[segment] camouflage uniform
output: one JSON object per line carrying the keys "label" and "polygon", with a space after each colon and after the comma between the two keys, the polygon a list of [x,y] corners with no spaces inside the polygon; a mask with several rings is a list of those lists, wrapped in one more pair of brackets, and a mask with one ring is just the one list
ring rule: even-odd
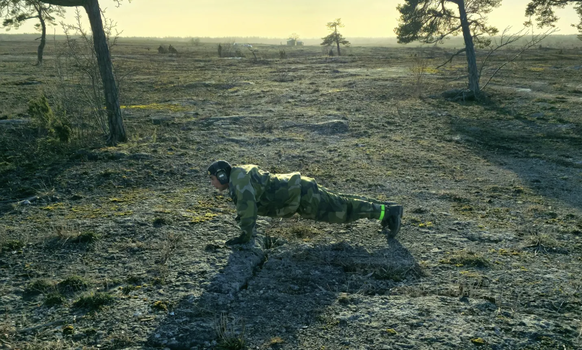
{"label": "camouflage uniform", "polygon": [[380,219],[383,205],[391,205],[395,203],[380,202],[367,198],[335,193],[318,185],[314,179],[307,177],[302,177],[298,172],[286,174],[272,174],[262,171],[255,165],[232,166],[229,183],[229,193],[236,207],[240,226],[244,236],[250,237],[255,229],[257,216],[290,217],[296,213],[304,218],[333,223],[345,223],[354,221],[361,218]]}

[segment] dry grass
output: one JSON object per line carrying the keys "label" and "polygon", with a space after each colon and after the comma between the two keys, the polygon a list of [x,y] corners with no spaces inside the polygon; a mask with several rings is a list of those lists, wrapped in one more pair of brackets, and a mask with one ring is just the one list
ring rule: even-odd
{"label": "dry grass", "polygon": [[[580,147],[578,105],[561,84],[576,78],[569,69],[576,60],[564,61],[551,70],[530,71],[530,59],[547,60],[546,50],[529,58],[495,83],[510,90],[493,91],[491,104],[455,104],[440,98],[418,99],[417,94],[437,96],[444,89],[462,87],[466,83],[447,79],[467,73],[460,63],[432,75],[409,69],[415,49],[351,48],[352,56],[322,58],[319,46],[285,50],[287,59],[280,59],[279,45],[259,47],[258,60],[218,58],[214,43],[188,47],[175,44],[179,55],[165,56],[153,52],[160,43],[128,41],[115,61],[127,63],[126,88],[121,94],[130,142],[109,148],[100,142],[53,144],[29,126],[0,130],[0,201],[8,201],[0,210],[0,267],[8,276],[0,289],[0,295],[7,300],[2,340],[22,349],[24,337],[13,328],[42,326],[45,318],[66,319],[71,314],[90,314],[74,325],[76,343],[58,342],[47,327],[37,329],[48,335],[25,346],[63,348],[100,347],[145,347],[150,337],[161,333],[159,341],[172,340],[164,329],[197,329],[215,314],[215,334],[205,329],[223,348],[266,346],[284,349],[302,348],[298,337],[307,344],[304,348],[341,348],[344,337],[336,313],[371,314],[375,323],[348,323],[356,338],[349,346],[391,346],[420,336],[435,339],[435,347],[458,338],[468,318],[488,336],[474,335],[492,346],[521,345],[524,332],[537,333],[536,325],[516,331],[513,321],[535,315],[565,328],[553,330],[557,345],[571,346],[581,330],[567,331],[571,318],[579,318],[577,286],[567,284],[579,271],[579,173]],[[377,233],[378,222],[362,220],[347,226],[294,220],[259,220],[270,259],[255,268],[247,265],[249,251],[227,248],[223,242],[238,233],[228,195],[211,192],[204,172],[208,161],[221,157],[237,163],[255,163],[273,172],[299,171],[331,189],[402,202],[407,209],[401,236],[389,242]],[[2,113],[13,119],[24,118],[26,100],[41,93],[30,81],[38,75],[31,67],[6,61],[11,55],[0,55],[11,73],[0,87]],[[396,325],[425,323],[437,313],[454,326],[443,340],[438,333],[415,326],[404,332]],[[346,119],[349,130],[341,134],[324,134],[307,126],[332,119]],[[296,331],[294,327],[317,320],[324,322],[326,339],[316,330]],[[461,297],[472,299],[468,313],[454,312],[441,301],[458,304]],[[520,95],[511,87],[536,85],[546,96]],[[25,289],[36,292],[25,300],[13,291]],[[233,291],[232,299],[225,300],[215,289]],[[494,343],[498,336],[490,322],[503,331],[503,342]],[[17,203],[32,196],[39,197],[26,206]],[[475,346],[469,341],[449,346],[459,348]],[[417,63],[420,68],[434,66],[434,61]],[[228,281],[220,280],[228,271],[236,271]],[[110,297],[94,298],[105,290]],[[227,305],[235,314],[222,314]],[[103,331],[112,336],[98,338]]]}
{"label": "dry grass", "polygon": [[245,334],[244,322],[242,320],[235,317],[227,316],[229,315],[223,313],[216,317],[214,323],[214,327],[218,341],[217,349],[222,350],[241,350],[246,348],[246,343],[244,338]]}

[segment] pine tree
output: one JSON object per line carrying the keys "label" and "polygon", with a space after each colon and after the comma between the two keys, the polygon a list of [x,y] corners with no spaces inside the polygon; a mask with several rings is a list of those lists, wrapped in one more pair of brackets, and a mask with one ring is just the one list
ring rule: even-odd
{"label": "pine tree", "polygon": [[478,99],[481,94],[479,83],[480,78],[476,60],[475,45],[486,46],[491,42],[481,37],[485,34],[492,35],[498,33],[497,29],[486,25],[486,15],[501,4],[501,0],[406,0],[404,4],[397,7],[401,15],[399,20],[400,24],[395,30],[399,43],[408,43],[416,41],[427,43],[441,43],[446,37],[462,34],[464,39],[465,45],[464,51],[467,59],[469,77],[468,88]]}
{"label": "pine tree", "polygon": [[337,52],[338,56],[341,56],[340,45],[347,45],[351,43],[343,37],[341,33],[340,34],[336,28],[345,26],[341,22],[341,18],[339,18],[332,22],[328,22],[326,25],[328,29],[332,31],[329,35],[323,38],[322,46],[331,46],[335,44],[337,47]]}

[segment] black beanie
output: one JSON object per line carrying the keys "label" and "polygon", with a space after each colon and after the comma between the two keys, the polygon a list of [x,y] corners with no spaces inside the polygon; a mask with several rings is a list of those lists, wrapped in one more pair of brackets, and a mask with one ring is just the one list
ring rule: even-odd
{"label": "black beanie", "polygon": [[222,160],[219,160],[214,162],[208,167],[208,175],[215,175],[216,177],[216,173],[220,170],[224,170],[229,178],[232,166],[226,161]]}

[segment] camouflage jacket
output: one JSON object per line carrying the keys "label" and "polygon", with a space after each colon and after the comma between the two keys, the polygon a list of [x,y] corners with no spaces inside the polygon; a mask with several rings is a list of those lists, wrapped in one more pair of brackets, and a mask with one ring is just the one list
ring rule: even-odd
{"label": "camouflage jacket", "polygon": [[301,195],[301,176],[298,172],[287,174],[271,174],[261,170],[255,165],[242,165],[232,167],[229,183],[229,193],[236,207],[237,213],[240,219],[239,224],[242,231],[247,234],[252,234],[255,228],[258,215],[280,217],[289,217],[293,215],[299,207]]}

